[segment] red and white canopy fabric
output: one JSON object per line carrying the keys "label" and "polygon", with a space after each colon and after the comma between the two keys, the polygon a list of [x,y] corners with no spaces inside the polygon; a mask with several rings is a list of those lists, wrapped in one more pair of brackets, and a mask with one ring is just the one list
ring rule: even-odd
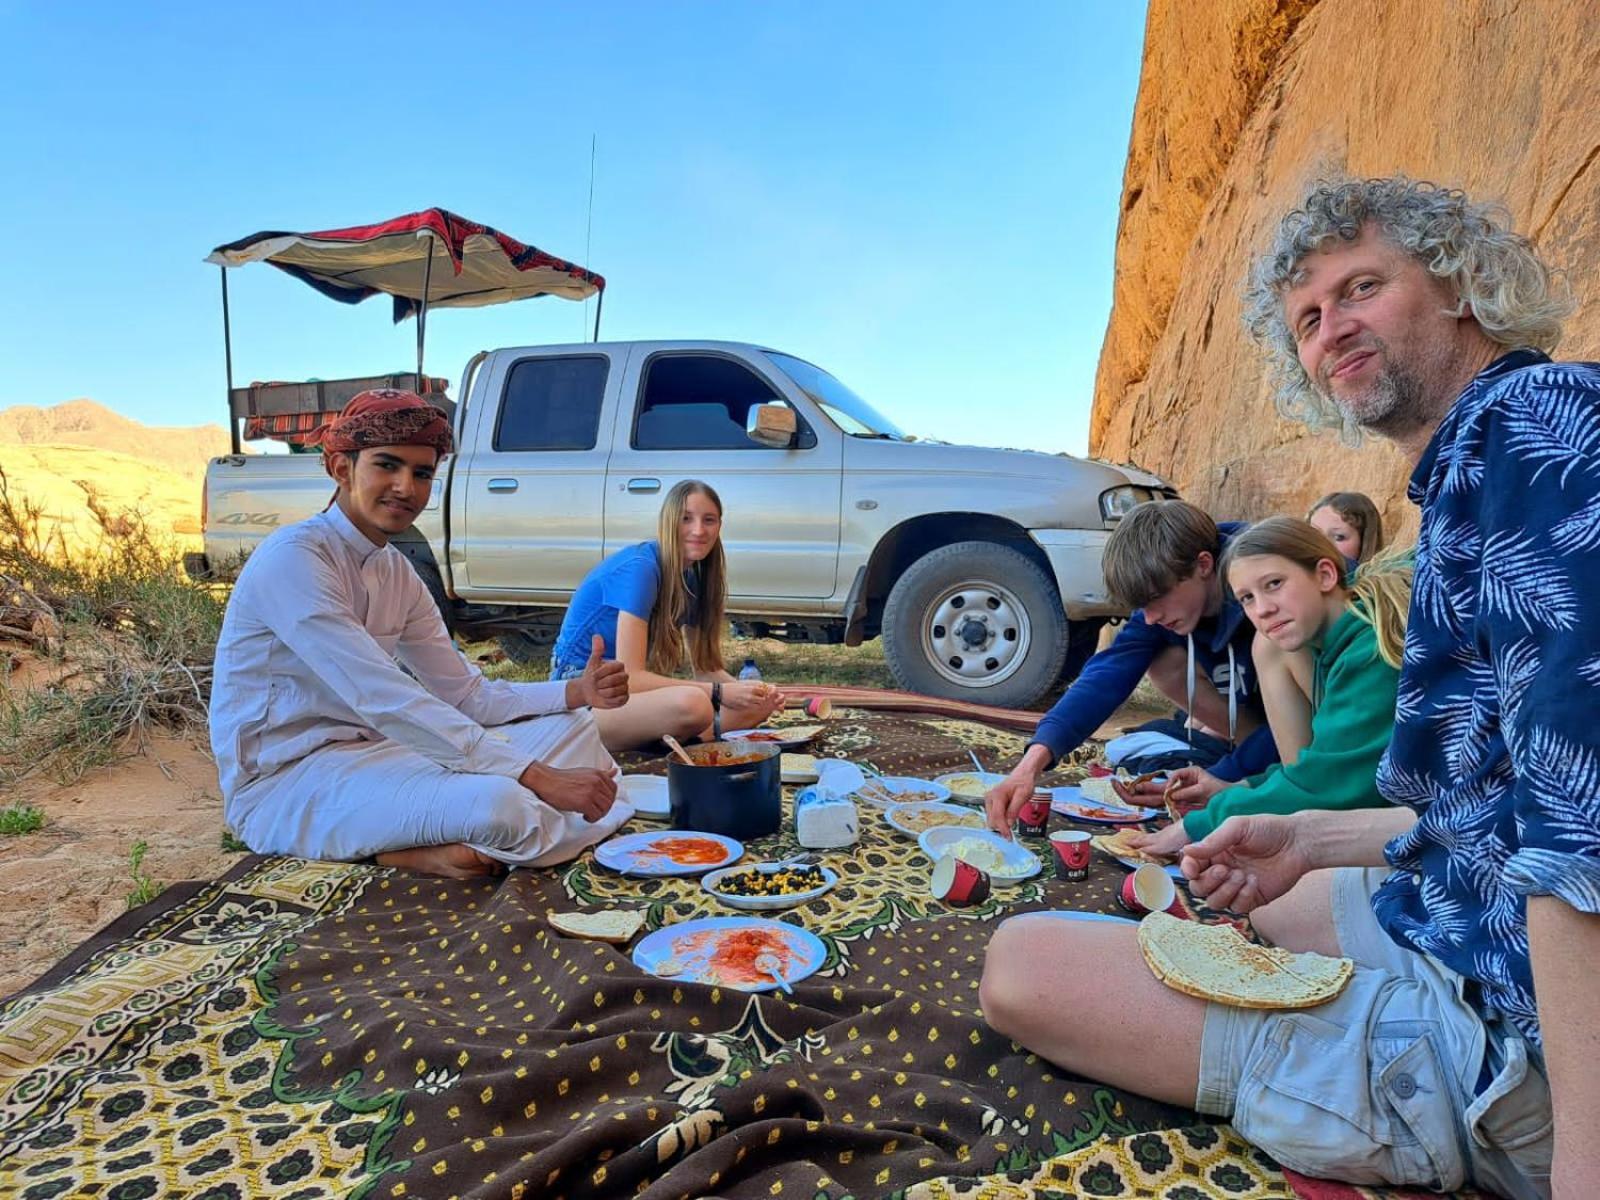
{"label": "red and white canopy fabric", "polygon": [[370,225],[311,232],[262,232],[216,248],[205,260],[228,268],[265,260],[336,300],[354,304],[380,292],[394,297],[396,322],[417,313],[427,275],[427,307],[475,307],[548,295],[581,301],[603,290],[606,281],[599,275],[522,243],[490,227],[472,222],[442,209],[435,208]]}

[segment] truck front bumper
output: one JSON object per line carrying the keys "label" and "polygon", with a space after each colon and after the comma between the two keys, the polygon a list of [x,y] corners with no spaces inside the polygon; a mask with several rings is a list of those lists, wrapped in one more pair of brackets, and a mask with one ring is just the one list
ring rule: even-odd
{"label": "truck front bumper", "polygon": [[1110,530],[1036,529],[1029,534],[1045,553],[1050,563],[1066,614],[1070,620],[1127,615],[1126,610],[1114,603],[1106,592],[1102,562],[1104,548],[1110,537]]}

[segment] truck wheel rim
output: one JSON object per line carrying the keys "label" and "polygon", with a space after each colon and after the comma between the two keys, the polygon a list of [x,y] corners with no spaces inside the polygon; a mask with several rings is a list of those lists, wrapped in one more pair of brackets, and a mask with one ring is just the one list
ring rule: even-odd
{"label": "truck wheel rim", "polygon": [[1021,668],[1031,644],[1031,626],[1026,609],[1012,591],[983,580],[967,580],[943,590],[928,607],[922,626],[922,648],[926,661],[947,681],[968,688],[996,686]]}

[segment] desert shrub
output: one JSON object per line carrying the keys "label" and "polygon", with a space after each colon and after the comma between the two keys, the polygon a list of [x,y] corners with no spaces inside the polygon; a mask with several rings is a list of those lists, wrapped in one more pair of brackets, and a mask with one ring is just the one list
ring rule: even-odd
{"label": "desert shrub", "polygon": [[139,512],[109,512],[88,483],[80,483],[99,528],[95,545],[70,552],[35,503],[11,492],[0,470],[0,640],[19,642],[56,661],[48,684],[27,689],[0,688],[0,782],[8,782],[40,770],[66,782],[143,747],[153,730],[195,735],[205,730],[213,656],[225,604],[224,591],[188,580],[177,547],[153,534]]}
{"label": "desert shrub", "polygon": [[33,832],[41,828],[44,822],[44,812],[35,805],[17,802],[0,806],[0,836],[17,836]]}

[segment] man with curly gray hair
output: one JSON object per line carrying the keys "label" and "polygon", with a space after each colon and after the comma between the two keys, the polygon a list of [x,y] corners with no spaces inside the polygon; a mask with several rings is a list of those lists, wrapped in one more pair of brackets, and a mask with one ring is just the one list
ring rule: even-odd
{"label": "man with curly gray hair", "polygon": [[1354,974],[1338,997],[1303,1014],[1207,1003],[1162,987],[1144,968],[1132,929],[1024,917],[995,934],[981,994],[985,1017],[1002,1032],[1071,1070],[1224,1117],[1284,1165],[1314,1176],[1451,1191],[1472,1183],[1512,1198],[1600,1196],[1600,1014],[1590,977],[1600,957],[1600,727],[1591,710],[1600,675],[1600,364],[1551,362],[1567,305],[1550,272],[1499,211],[1434,185],[1400,177],[1319,184],[1281,223],[1249,280],[1247,322],[1274,366],[1283,411],[1317,422],[1327,414],[1396,442],[1416,461],[1408,494],[1421,510],[1414,588],[1392,740],[1376,780],[1392,809],[1234,817],[1182,853],[1191,889],[1217,907],[1250,913],[1255,929],[1277,945],[1352,959]]}

